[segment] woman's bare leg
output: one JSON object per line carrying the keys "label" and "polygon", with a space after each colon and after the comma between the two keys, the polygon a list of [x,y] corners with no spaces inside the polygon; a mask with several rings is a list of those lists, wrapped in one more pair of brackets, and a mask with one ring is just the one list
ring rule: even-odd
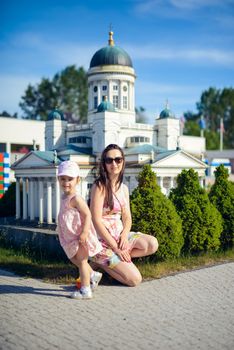
{"label": "woman's bare leg", "polygon": [[158,248],[158,242],[156,238],[152,236],[144,234],[141,235],[141,236],[136,239],[132,247],[132,249],[130,253],[131,257],[143,257],[149,255],[150,255],[156,252]]}
{"label": "woman's bare leg", "polygon": [[[110,268],[104,265],[101,265],[95,262],[90,262],[92,267],[92,268],[96,269],[100,268],[117,280],[123,284],[129,286],[136,286],[141,283],[142,277],[139,271],[132,261],[131,263],[120,261],[114,268]],[[156,252],[158,248],[158,242],[156,238],[149,235],[143,234],[134,241],[131,252],[130,253],[131,257],[141,257],[146,256],[152,254]]]}
{"label": "woman's bare leg", "polygon": [[136,266],[132,263],[124,262],[120,261],[114,268],[110,268],[106,266],[100,266],[103,270],[115,279],[122,283],[122,284],[133,287],[136,286],[141,283],[142,279],[142,277],[139,271]]}

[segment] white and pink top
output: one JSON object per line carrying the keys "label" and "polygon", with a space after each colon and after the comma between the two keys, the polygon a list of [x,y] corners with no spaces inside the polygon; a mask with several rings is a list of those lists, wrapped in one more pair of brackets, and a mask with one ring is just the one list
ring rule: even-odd
{"label": "white and pink top", "polygon": [[[73,193],[72,195],[65,197],[61,200],[61,204],[59,213],[58,218],[58,224],[57,229],[60,243],[65,252],[69,259],[75,256],[79,248],[79,236],[82,232],[83,224],[83,219],[81,214],[77,208],[70,207],[70,202],[75,195]],[[88,253],[90,257],[94,256],[102,250],[102,246],[97,237],[96,231],[94,227],[92,221],[91,226],[87,242]]]}

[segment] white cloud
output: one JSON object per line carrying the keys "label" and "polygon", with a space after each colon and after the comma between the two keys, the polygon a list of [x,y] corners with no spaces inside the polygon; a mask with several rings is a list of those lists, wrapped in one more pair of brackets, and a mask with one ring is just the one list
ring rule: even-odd
{"label": "white cloud", "polygon": [[92,45],[82,45],[67,41],[61,41],[60,38],[52,40],[48,39],[37,33],[29,32],[24,32],[15,37],[12,41],[12,46],[11,50],[19,50],[21,58],[24,56],[33,55],[35,61],[38,57],[43,58],[41,61],[48,65],[54,64],[55,68],[59,67],[63,67],[74,64],[85,67],[87,69],[89,65],[90,60],[95,51],[99,49],[98,45],[90,44]]}
{"label": "white cloud", "polygon": [[11,114],[17,113],[22,114],[22,112],[19,106],[19,101],[20,103],[21,98],[30,82],[33,85],[39,82],[40,82],[41,78],[33,76],[18,76],[4,75],[0,75],[0,86],[2,87],[0,97],[0,112],[4,111],[4,110]]}
{"label": "white cloud", "polygon": [[[94,53],[100,48],[97,44],[83,45],[72,42],[52,41],[46,39],[34,33],[24,33],[14,39],[14,46],[21,49],[20,51],[20,55],[27,55],[29,51],[30,53],[33,52],[34,57],[44,57],[43,61],[48,65],[53,65],[57,70],[57,67],[64,67],[68,65],[75,64],[78,66],[83,66],[88,69],[90,60]],[[189,47],[181,47],[176,43],[169,48],[167,47],[151,45],[141,45],[139,42],[139,46],[125,45],[125,49],[135,60],[139,59],[140,60],[150,59],[157,60],[170,60],[175,61],[190,62],[204,65],[204,66],[212,64],[228,66],[233,67],[234,57],[234,50],[227,50],[219,48]],[[32,63],[35,60],[31,60]]]}
{"label": "white cloud", "polygon": [[169,2],[170,4],[178,9],[188,10],[192,10],[202,8],[209,6],[215,6],[220,4],[220,0],[170,0]]}
{"label": "white cloud", "polygon": [[233,5],[233,0],[222,0],[224,1],[216,0],[139,0],[135,6],[135,10],[139,13],[161,14],[175,16],[175,9],[178,16],[178,10],[181,14],[184,12],[188,12],[196,10],[202,10],[208,7],[217,8],[225,8]]}
{"label": "white cloud", "polygon": [[196,110],[196,104],[200,99],[201,94],[206,88],[206,86],[196,85],[160,84],[149,81],[138,80],[136,83],[136,106],[143,106],[146,110],[146,114],[150,123],[154,120],[165,107],[167,101],[169,102],[169,106],[171,110],[172,110],[176,117],[180,117],[185,112],[189,110],[195,112]]}
{"label": "white cloud", "polygon": [[212,64],[222,65],[226,66],[233,67],[234,57],[234,50],[215,49],[195,48],[181,48],[177,46],[174,48],[171,47],[170,49],[161,47],[151,46],[139,46],[135,47],[129,46],[126,50],[133,53],[134,60],[143,60],[147,59],[160,60],[168,60],[184,62],[190,62],[204,65],[204,66]]}

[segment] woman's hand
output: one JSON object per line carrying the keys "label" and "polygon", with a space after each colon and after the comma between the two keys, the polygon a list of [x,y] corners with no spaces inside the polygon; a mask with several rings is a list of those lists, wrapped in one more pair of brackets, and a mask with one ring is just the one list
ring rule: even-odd
{"label": "woman's hand", "polygon": [[119,257],[121,260],[122,261],[131,262],[131,257],[129,252],[128,249],[126,249],[122,250],[122,249],[117,248],[113,250]]}
{"label": "woman's hand", "polygon": [[127,235],[123,234],[121,234],[119,240],[118,246],[121,250],[125,250],[128,249],[128,240]]}

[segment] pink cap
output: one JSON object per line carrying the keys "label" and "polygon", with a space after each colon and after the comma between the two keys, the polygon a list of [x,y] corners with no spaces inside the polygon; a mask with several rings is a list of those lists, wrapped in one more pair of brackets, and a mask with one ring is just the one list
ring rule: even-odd
{"label": "pink cap", "polygon": [[72,177],[74,178],[80,176],[80,170],[78,164],[76,162],[68,160],[61,163],[58,168],[58,176],[63,176],[61,175]]}

